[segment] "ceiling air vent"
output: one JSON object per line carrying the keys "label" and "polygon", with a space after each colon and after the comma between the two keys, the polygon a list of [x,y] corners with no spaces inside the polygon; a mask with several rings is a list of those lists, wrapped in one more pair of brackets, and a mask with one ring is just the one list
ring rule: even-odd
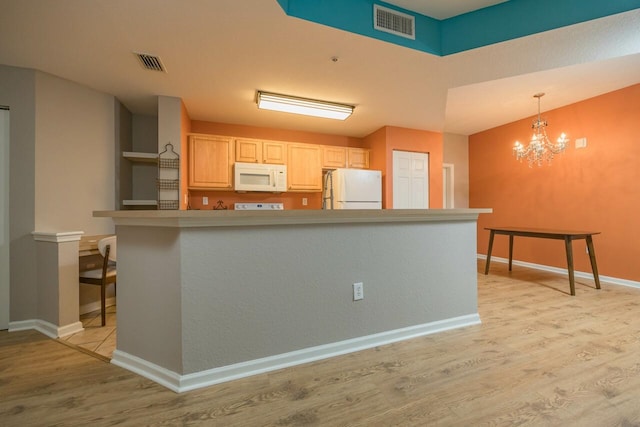
{"label": "ceiling air vent", "polygon": [[166,72],[166,70],[163,65],[161,59],[157,56],[152,55],[148,54],[134,52],[139,59],[143,67],[148,70]]}
{"label": "ceiling air vent", "polygon": [[374,4],[374,28],[378,30],[383,31],[407,38],[415,40],[415,20],[414,16],[406,14]]}

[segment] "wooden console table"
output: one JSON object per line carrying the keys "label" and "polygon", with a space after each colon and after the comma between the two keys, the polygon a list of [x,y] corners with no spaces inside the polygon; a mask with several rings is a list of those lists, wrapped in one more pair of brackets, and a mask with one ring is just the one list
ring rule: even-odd
{"label": "wooden console table", "polygon": [[514,236],[542,238],[560,240],[564,240],[565,244],[571,295],[575,295],[574,269],[572,247],[572,241],[575,240],[585,239],[587,245],[592,271],[597,289],[601,289],[600,285],[595,254],[592,238],[593,235],[601,233],[599,232],[573,231],[567,231],[506,227],[487,227],[485,229],[490,231],[490,236],[487,256],[485,268],[485,275],[488,274],[494,237],[496,234],[509,236],[509,271],[512,271],[512,266],[513,244]]}

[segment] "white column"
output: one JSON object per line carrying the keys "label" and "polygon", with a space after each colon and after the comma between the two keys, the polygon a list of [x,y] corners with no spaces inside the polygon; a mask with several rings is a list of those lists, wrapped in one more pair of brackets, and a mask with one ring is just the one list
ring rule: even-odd
{"label": "white column", "polygon": [[37,318],[34,327],[44,333],[55,338],[64,336],[83,330],[82,324],[79,320],[79,264],[78,259],[80,238],[85,233],[81,231],[63,232],[44,232],[36,231],[32,233],[36,244],[35,264],[37,271],[37,287],[38,291]]}

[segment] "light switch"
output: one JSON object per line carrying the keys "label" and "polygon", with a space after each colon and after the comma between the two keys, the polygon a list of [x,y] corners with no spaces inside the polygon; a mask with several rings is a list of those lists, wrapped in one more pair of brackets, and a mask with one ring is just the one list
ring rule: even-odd
{"label": "light switch", "polygon": [[576,149],[581,148],[586,148],[587,144],[587,139],[586,137],[584,138],[579,138],[575,140],[575,147]]}

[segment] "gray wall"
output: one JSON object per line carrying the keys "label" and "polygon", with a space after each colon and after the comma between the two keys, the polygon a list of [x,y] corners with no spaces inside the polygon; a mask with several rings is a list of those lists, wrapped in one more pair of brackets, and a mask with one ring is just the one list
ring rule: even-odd
{"label": "gray wall", "polygon": [[443,133],[443,163],[449,163],[454,165],[454,204],[455,208],[469,208],[469,170],[468,147],[468,137],[464,135],[453,134],[449,133]]}
{"label": "gray wall", "polygon": [[[147,153],[158,153],[158,117],[153,116],[133,115],[132,126],[132,143],[133,151]],[[153,200],[157,199],[157,193],[156,180],[158,176],[158,168],[156,163],[147,163],[137,162],[132,165],[132,189],[133,199],[149,199]]]}
{"label": "gray wall", "polygon": [[36,130],[35,121],[36,117],[35,104],[36,100],[35,71],[0,65],[0,104],[9,106],[11,110],[10,123],[10,194],[9,202],[10,218],[10,262],[11,266],[10,277],[10,321],[33,319],[37,318],[37,306],[36,273],[34,257],[36,246],[31,234],[35,227],[35,158]]}
{"label": "gray wall", "polygon": [[0,65],[0,104],[11,107],[10,158],[10,260],[11,266],[10,321],[40,319],[38,308],[37,274],[35,261],[36,245],[31,234],[34,230],[53,232],[82,230],[87,234],[106,234],[114,231],[111,220],[91,217],[93,210],[114,209],[114,98],[60,78],[36,71]]}
{"label": "gray wall", "polygon": [[122,200],[132,199],[133,190],[132,185],[132,176],[133,166],[132,162],[123,158],[121,153],[127,151],[133,151],[132,136],[132,114],[121,102],[115,101],[115,130],[116,152],[114,152],[116,189],[115,196],[115,205],[119,209],[123,209]]}
{"label": "gray wall", "polygon": [[[118,350],[143,359],[180,374],[187,374],[315,346],[477,313],[476,248],[476,221],[460,222],[344,224],[205,228],[186,228],[118,226],[119,256]],[[364,301],[352,302],[353,282],[364,282]]]}
{"label": "gray wall", "polygon": [[0,330],[8,329],[9,320],[9,296],[10,276],[9,247],[10,243],[9,234],[9,131],[9,111],[4,109],[4,106],[0,105]]}

